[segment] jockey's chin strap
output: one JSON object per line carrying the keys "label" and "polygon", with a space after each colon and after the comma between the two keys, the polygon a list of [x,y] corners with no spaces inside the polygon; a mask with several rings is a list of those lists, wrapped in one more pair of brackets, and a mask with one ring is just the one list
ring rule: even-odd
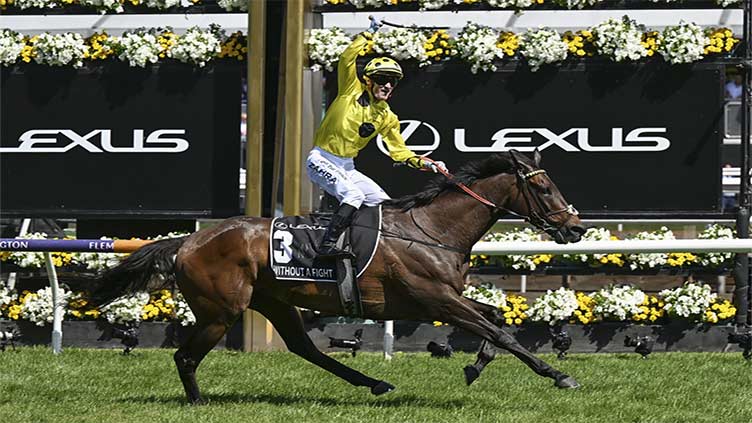
{"label": "jockey's chin strap", "polygon": [[[567,213],[575,216],[579,214],[572,204],[568,204],[566,207],[556,210],[549,211],[543,217],[537,210],[546,210],[546,206],[539,197],[533,193],[530,186],[529,179],[537,175],[546,174],[546,170],[540,169],[525,173],[519,168],[516,173],[521,192],[526,203],[529,213],[529,217],[520,216],[536,227],[545,232],[557,231],[561,229],[565,222],[563,222],[558,226],[554,226],[549,223],[549,218],[562,213]],[[534,208],[531,203],[531,197],[536,206]],[[515,213],[511,214],[519,215]]]}

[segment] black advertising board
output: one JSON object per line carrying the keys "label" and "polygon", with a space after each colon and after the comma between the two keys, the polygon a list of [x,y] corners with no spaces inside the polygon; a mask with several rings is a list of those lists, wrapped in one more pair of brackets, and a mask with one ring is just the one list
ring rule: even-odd
{"label": "black advertising board", "polygon": [[[451,171],[468,161],[481,159],[494,152],[515,149],[523,151],[541,150],[544,167],[569,201],[589,216],[620,217],[674,214],[718,214],[721,189],[719,154],[721,142],[722,106],[722,67],[706,64],[672,66],[656,61],[650,63],[625,65],[606,63],[557,68],[545,67],[534,73],[528,70],[505,67],[496,72],[471,74],[466,65],[454,64],[407,72],[406,78],[398,85],[390,105],[400,118],[407,145],[420,155],[432,150],[431,158],[446,162]],[[431,176],[408,168],[393,168],[383,143],[374,141],[355,159],[358,169],[373,178],[393,197],[418,192]],[[327,78],[329,96],[336,92],[336,79]]]}
{"label": "black advertising board", "polygon": [[239,213],[240,107],[242,65],[217,63],[200,68],[178,63],[153,64],[144,70],[115,61],[82,69],[34,65],[2,68],[0,118],[0,212],[5,217],[78,217],[224,217]]}

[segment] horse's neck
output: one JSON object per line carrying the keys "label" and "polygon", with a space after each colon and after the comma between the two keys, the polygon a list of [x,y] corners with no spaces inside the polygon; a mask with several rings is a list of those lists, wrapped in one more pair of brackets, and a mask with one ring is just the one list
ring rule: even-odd
{"label": "horse's neck", "polygon": [[[441,195],[428,205],[414,210],[419,213],[423,220],[430,220],[432,233],[445,244],[452,245],[469,251],[491,227],[497,221],[497,215],[493,209],[467,194],[462,192],[448,192]],[[480,195],[498,205],[503,204],[507,199],[498,195],[493,196],[487,193],[483,186],[489,185],[480,181],[473,185],[472,189]]]}

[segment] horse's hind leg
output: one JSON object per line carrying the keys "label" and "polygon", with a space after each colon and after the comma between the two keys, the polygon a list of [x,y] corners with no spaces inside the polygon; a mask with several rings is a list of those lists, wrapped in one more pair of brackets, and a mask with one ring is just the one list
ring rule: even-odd
{"label": "horse's hind leg", "polygon": [[[180,347],[173,356],[189,403],[194,404],[200,404],[204,402],[200,394],[195,375],[197,367],[207,354],[211,351],[248,306],[252,290],[251,285],[243,282],[243,274],[228,272],[222,275],[225,279],[213,281],[216,285],[207,282],[200,284],[195,280],[185,278],[179,281],[181,289],[192,311],[196,317],[195,331]],[[230,291],[232,295],[221,295],[214,291],[206,291],[206,286],[216,286],[224,282],[226,286],[235,286],[239,289]]]}
{"label": "horse's hind leg", "polygon": [[524,347],[512,336],[490,322],[478,311],[471,300],[460,297],[453,297],[450,303],[445,304],[446,309],[442,313],[450,324],[462,328],[487,340],[499,348],[505,349],[521,360],[537,374],[554,379],[556,387],[565,388],[572,388],[580,386],[573,378],[555,369],[534,355]]}
{"label": "horse's hind leg", "polygon": [[221,320],[207,323],[203,322],[197,322],[196,330],[180,348],[174,353],[174,360],[189,403],[194,404],[202,404],[204,401],[200,394],[195,375],[197,367],[206,355],[219,341],[226,332],[232,323],[227,323]]}
{"label": "horse's hind leg", "polygon": [[395,387],[384,381],[373,379],[341,363],[318,350],[305,331],[300,313],[296,308],[271,297],[255,293],[251,302],[251,307],[264,315],[273,325],[285,342],[288,349],[308,361],[330,372],[355,386],[367,386],[375,396],[392,391]]}

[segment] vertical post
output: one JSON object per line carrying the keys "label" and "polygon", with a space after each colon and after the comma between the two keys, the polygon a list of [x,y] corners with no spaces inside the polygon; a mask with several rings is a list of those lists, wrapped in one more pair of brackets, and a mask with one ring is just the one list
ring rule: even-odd
{"label": "vertical post", "polygon": [[62,331],[63,307],[63,300],[60,296],[59,286],[56,271],[49,252],[45,252],[45,263],[52,292],[53,312],[53,321],[52,336],[51,338],[53,354],[60,354],[62,351]]}
{"label": "vertical post", "polygon": [[[267,4],[266,0],[249,0],[248,17],[248,41],[247,98],[248,104],[246,160],[246,197],[245,214],[249,216],[263,216],[263,152],[265,121],[265,86],[266,46],[266,30]],[[251,310],[246,310],[243,315],[243,350],[247,352],[268,349],[274,343],[275,335],[271,324],[258,312]]]}
{"label": "vertical post", "polygon": [[302,156],[301,151],[302,131],[303,79],[304,53],[304,32],[305,0],[289,0],[287,4],[285,32],[284,67],[285,86],[284,90],[285,102],[284,113],[279,115],[279,119],[284,118],[284,166],[283,209],[285,215],[292,215],[300,213],[301,199],[301,166]]}
{"label": "vertical post", "polygon": [[[743,65],[742,69],[744,77],[743,82],[741,132],[741,173],[739,199],[739,206],[736,219],[737,237],[742,238],[749,238],[750,198],[750,169],[749,156],[750,134],[750,118],[752,94],[752,51],[750,47],[752,32],[752,0],[744,0],[743,39],[745,43]],[[749,271],[749,255],[745,253],[739,253],[735,255],[734,275],[736,286],[734,294],[737,309],[736,322],[737,326],[747,326],[751,323],[752,315],[752,310],[750,308]]]}
{"label": "vertical post", "polygon": [[384,323],[384,358],[391,361],[393,354],[394,330],[393,321],[391,320],[386,320]]}
{"label": "vertical post", "polygon": [[520,276],[520,293],[526,293],[527,281],[527,275],[524,274]]}

